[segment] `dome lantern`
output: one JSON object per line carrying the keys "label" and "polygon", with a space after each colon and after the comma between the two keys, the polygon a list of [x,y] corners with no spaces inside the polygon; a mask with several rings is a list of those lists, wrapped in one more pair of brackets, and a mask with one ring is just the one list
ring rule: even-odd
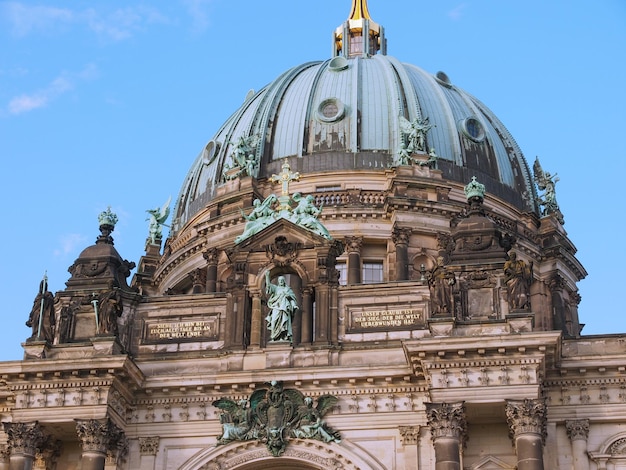
{"label": "dome lantern", "polygon": [[352,0],[352,5],[350,15],[347,21],[335,30],[333,45],[333,56],[343,56],[348,58],[361,56],[366,57],[374,55],[381,51],[381,54],[386,55],[386,41],[384,35],[384,28],[371,20],[367,5],[367,0]]}

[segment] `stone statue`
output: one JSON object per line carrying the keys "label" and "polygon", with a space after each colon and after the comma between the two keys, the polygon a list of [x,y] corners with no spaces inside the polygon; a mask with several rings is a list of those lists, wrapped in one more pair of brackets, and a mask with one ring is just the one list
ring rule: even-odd
{"label": "stone statue", "polygon": [[170,212],[170,207],[171,195],[165,204],[160,208],[146,210],[150,215],[149,234],[150,240],[152,244],[156,244],[156,240],[161,240],[162,236],[162,228],[165,224]]}
{"label": "stone statue", "polygon": [[48,289],[47,277],[45,277],[40,283],[39,291],[34,301],[33,306],[25,326],[32,327],[32,332],[31,341],[39,341],[44,340],[52,344],[54,337],[54,333],[56,322],[54,306],[54,296]]}
{"label": "stone statue", "polygon": [[229,399],[223,398],[213,402],[213,405],[222,410],[220,417],[220,422],[222,425],[222,435],[218,437],[218,444],[226,444],[232,441],[248,440],[254,437],[252,430],[253,422],[251,415],[251,411],[248,400],[241,400],[238,402]]}
{"label": "stone statue", "polygon": [[504,280],[507,287],[508,301],[510,311],[527,310],[530,305],[530,287],[532,280],[532,263],[528,264],[522,260],[518,260],[516,252],[509,252],[509,258],[504,265]]}
{"label": "stone statue", "polygon": [[118,288],[101,293],[98,297],[97,307],[98,311],[98,334],[109,336],[118,336],[118,326],[117,319],[123,314],[123,307],[121,293]]}
{"label": "stone statue", "polygon": [[556,199],[555,185],[560,180],[556,174],[553,175],[548,172],[544,172],[537,157],[533,165],[534,179],[538,188],[544,192],[543,197],[540,202],[540,204],[543,208],[542,215],[555,214],[560,223],[564,224],[563,217]]}
{"label": "stone statue", "polygon": [[250,214],[246,216],[242,210],[242,215],[246,220],[244,231],[242,234],[235,238],[235,244],[239,243],[244,240],[257,233],[275,221],[275,212],[272,207],[277,200],[276,196],[272,194],[269,196],[262,202],[258,198],[253,201],[253,209]]}
{"label": "stone statue", "polygon": [[435,265],[431,270],[428,276],[431,298],[432,314],[436,316],[453,316],[454,310],[453,285],[457,282],[453,273],[447,271],[444,265],[444,258],[439,256]]}
{"label": "stone statue", "polygon": [[274,342],[281,341],[291,341],[293,336],[292,325],[293,316],[299,309],[296,296],[292,289],[286,283],[285,276],[279,276],[276,284],[271,284],[269,271],[266,271],[265,275],[267,302],[270,311],[266,318],[267,323],[267,327],[270,332],[270,340]]}
{"label": "stone statue", "polygon": [[399,116],[400,127],[403,137],[406,152],[409,156],[418,151],[422,152],[426,152],[426,134],[432,126],[429,122],[429,118],[427,117],[423,119],[419,117],[415,118],[413,121],[409,121],[402,116]]}
{"label": "stone statue", "polygon": [[320,440],[324,442],[332,442],[330,441],[340,442],[341,438],[338,432],[331,429],[322,419],[325,413],[337,403],[337,398],[330,395],[323,395],[318,398],[316,407],[313,406],[313,399],[310,397],[304,397],[304,404],[298,407],[297,414],[298,418],[293,428],[292,433],[295,437],[303,439],[307,438]]}
{"label": "stone statue", "polygon": [[292,199],[298,204],[293,211],[291,220],[297,225],[301,226],[325,238],[332,239],[327,229],[319,222],[318,217],[322,209],[315,206],[314,202],[315,198],[311,194],[304,197],[299,193],[294,193]]}
{"label": "stone statue", "polygon": [[258,160],[256,156],[256,150],[259,140],[259,136],[253,135],[245,137],[241,136],[236,142],[230,142],[235,147],[231,154],[231,163],[224,166],[223,178],[226,180],[232,180],[242,176],[255,176],[258,164]]}

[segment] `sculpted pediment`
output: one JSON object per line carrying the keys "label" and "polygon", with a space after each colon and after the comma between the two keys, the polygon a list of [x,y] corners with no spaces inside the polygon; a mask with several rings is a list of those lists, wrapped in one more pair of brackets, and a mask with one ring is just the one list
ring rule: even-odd
{"label": "sculpted pediment", "polygon": [[291,222],[291,221],[281,218],[245,240],[237,245],[238,251],[265,251],[267,246],[276,244],[276,239],[288,240],[288,243],[302,247],[311,247],[316,246],[333,245],[333,241],[319,235]]}

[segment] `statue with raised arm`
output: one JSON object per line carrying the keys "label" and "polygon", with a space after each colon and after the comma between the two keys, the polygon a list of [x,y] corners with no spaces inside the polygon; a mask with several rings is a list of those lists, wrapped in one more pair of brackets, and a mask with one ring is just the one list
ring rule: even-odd
{"label": "statue with raised arm", "polygon": [[270,339],[272,342],[283,341],[291,341],[293,337],[292,322],[294,316],[299,309],[296,296],[291,287],[287,285],[286,280],[284,276],[279,276],[275,285],[271,283],[269,271],[265,272],[265,291],[268,297],[267,304],[270,310],[266,318],[267,323],[267,327],[270,332]]}
{"label": "statue with raised arm", "polygon": [[276,219],[276,214],[272,206],[277,201],[277,197],[272,194],[262,202],[258,198],[253,201],[253,208],[249,215],[247,215],[241,211],[242,215],[246,221],[243,233],[235,238],[235,245],[255,234],[259,232],[267,226],[272,224]]}
{"label": "statue with raised arm", "polygon": [[509,254],[509,258],[504,265],[504,280],[507,287],[508,301],[510,311],[528,310],[530,303],[530,286],[532,282],[532,265],[518,259],[516,253],[512,251]]}
{"label": "statue with raised arm", "polygon": [[555,214],[560,223],[564,224],[563,217],[556,199],[556,193],[555,186],[559,179],[557,174],[552,175],[552,174],[543,170],[538,158],[537,156],[533,166],[534,179],[539,190],[544,191],[543,196],[540,201],[540,205],[543,206],[542,215]]}
{"label": "statue with raised arm", "polygon": [[146,212],[150,214],[149,221],[150,219],[149,228],[149,237],[152,244],[156,244],[157,240],[162,240],[162,227],[165,226],[165,222],[169,216],[170,210],[171,195],[165,204],[160,208],[146,210]]}

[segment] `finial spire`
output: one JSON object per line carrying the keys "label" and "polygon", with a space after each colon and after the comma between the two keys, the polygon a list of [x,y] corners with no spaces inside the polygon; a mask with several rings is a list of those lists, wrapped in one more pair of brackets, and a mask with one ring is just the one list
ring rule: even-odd
{"label": "finial spire", "polygon": [[367,0],[352,0],[352,6],[350,15],[348,20],[359,20],[364,19],[371,20],[368,9],[367,4]]}
{"label": "finial spire", "polygon": [[352,5],[350,14],[348,19],[343,25],[336,29],[334,36],[333,50],[334,56],[355,57],[368,57],[380,53],[386,55],[386,41],[384,35],[384,28],[372,21],[367,4],[367,0],[352,0]]}

